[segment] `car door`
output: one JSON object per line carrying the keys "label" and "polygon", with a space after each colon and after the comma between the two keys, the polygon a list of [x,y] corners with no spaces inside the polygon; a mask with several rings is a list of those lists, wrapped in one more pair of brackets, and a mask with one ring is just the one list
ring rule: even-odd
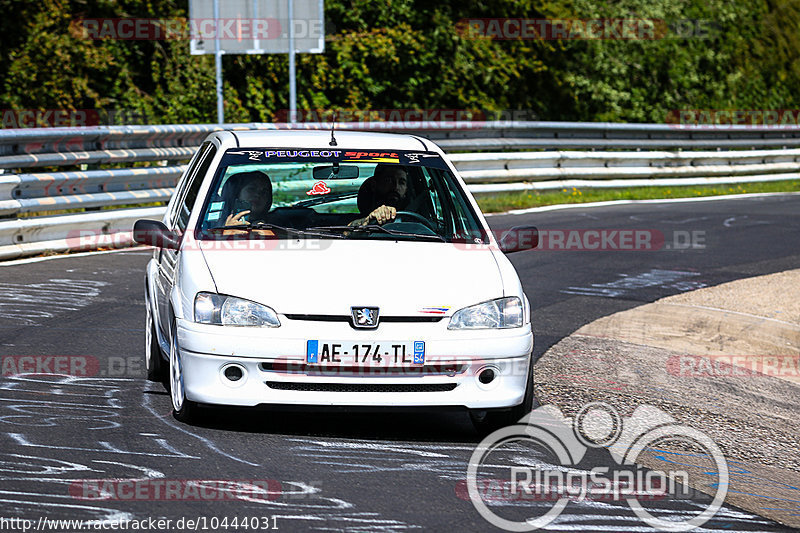
{"label": "car door", "polygon": [[[180,182],[176,190],[175,196],[169,206],[165,222],[168,228],[178,234],[182,235],[186,228],[192,208],[196,200],[199,189],[217,151],[216,146],[208,140],[200,148]],[[160,248],[158,263],[158,273],[156,283],[156,301],[160,327],[162,334],[166,335],[170,324],[169,307],[169,297],[174,281],[175,266],[177,262],[179,251],[165,248]]]}

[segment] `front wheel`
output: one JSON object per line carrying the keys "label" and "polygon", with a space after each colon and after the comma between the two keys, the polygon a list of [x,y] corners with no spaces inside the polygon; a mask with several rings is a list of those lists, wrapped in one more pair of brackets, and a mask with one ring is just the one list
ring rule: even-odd
{"label": "front wheel", "polygon": [[178,345],[176,323],[173,321],[171,332],[170,345],[170,369],[169,376],[170,392],[173,408],[173,414],[177,420],[185,423],[189,423],[196,419],[198,407],[196,403],[186,398],[183,365]]}

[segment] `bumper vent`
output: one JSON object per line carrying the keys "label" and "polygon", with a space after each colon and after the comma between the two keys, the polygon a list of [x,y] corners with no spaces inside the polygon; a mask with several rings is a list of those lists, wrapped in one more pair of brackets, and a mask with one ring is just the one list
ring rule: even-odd
{"label": "bumper vent", "polygon": [[286,382],[267,381],[266,385],[272,389],[311,392],[385,392],[402,393],[425,392],[444,392],[454,390],[458,384],[349,384],[327,383],[308,383]]}
{"label": "bumper vent", "polygon": [[296,374],[312,376],[342,376],[355,377],[396,376],[441,375],[453,376],[465,372],[467,365],[455,363],[447,364],[427,364],[423,366],[399,367],[342,366],[332,366],[310,365],[297,361],[284,362],[263,362],[259,364],[259,370],[266,372],[275,372],[289,374]]}

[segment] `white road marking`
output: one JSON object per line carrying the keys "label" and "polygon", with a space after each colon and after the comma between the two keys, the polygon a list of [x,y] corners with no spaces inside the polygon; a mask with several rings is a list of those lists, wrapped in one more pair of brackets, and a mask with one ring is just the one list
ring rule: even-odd
{"label": "white road marking", "polygon": [[569,209],[599,207],[626,205],[649,204],[682,203],[704,202],[731,199],[739,199],[756,198],[776,196],[787,196],[800,195],[800,192],[781,192],[777,193],[752,193],[736,195],[729,195],[688,198],[657,199],[641,200],[620,200],[571,204],[561,204],[507,211],[509,212],[484,214],[487,216],[515,215]]}
{"label": "white road marking", "polygon": [[126,255],[152,255],[152,248],[143,246],[137,247],[123,248],[111,250],[94,251],[43,257],[37,257],[14,260],[10,261],[0,262],[0,268],[4,267],[35,263],[59,259],[78,258],[88,256],[116,253],[123,253]]}

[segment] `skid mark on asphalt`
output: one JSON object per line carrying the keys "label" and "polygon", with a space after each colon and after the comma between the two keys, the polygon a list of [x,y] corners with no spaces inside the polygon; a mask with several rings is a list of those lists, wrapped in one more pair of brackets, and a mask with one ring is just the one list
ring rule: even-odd
{"label": "skid mark on asphalt", "polygon": [[101,289],[110,284],[102,281],[70,279],[51,279],[46,282],[28,284],[6,283],[0,283],[0,318],[19,324],[29,326],[38,325],[42,319],[50,319],[65,312],[76,311],[88,305],[101,294]]}
{"label": "skid mark on asphalt", "polygon": [[[232,480],[208,480],[200,461],[210,459],[182,452],[180,442],[143,424],[139,432],[128,434],[123,429],[133,418],[138,425],[166,418],[149,404],[149,395],[143,395],[148,408],[138,417],[135,407],[124,403],[132,386],[139,390],[141,380],[82,378],[71,376],[21,375],[7,377],[0,382],[0,422],[4,431],[0,437],[0,516],[22,516],[35,521],[41,517],[102,521],[151,518],[151,500],[123,499],[113,492],[117,482],[140,482],[146,486],[153,480],[170,481],[157,464],[165,464],[173,471],[177,461],[188,461],[196,479],[177,480],[187,485],[200,486],[206,483],[225,482],[225,507],[213,505],[217,500],[204,502],[200,512],[185,498],[175,500],[174,519],[189,514],[211,518],[226,513],[257,516],[275,513],[306,530],[355,532],[360,531],[393,532],[419,528],[413,525],[359,509],[353,503],[324,494],[321,488],[301,481],[276,481],[281,490],[253,486],[252,481]],[[223,452],[209,439],[194,434],[214,453],[223,455],[218,459],[254,464]],[[35,430],[42,420],[49,429],[44,432]]]}
{"label": "skid mark on asphalt", "polygon": [[[293,449],[295,455],[308,458],[316,463],[328,465],[337,473],[382,473],[412,470],[435,472],[440,478],[450,480],[462,480],[466,472],[466,458],[473,450],[475,446],[443,445],[416,443],[405,445],[390,441],[325,441],[301,438],[293,438],[288,441],[299,443]],[[461,452],[461,457],[452,457],[453,452]],[[341,450],[332,459],[331,451]]]}
{"label": "skid mark on asphalt", "polygon": [[[98,477],[109,474],[104,468],[42,456],[15,454],[1,454],[0,459],[0,480],[5,488],[0,491],[0,503],[8,505],[0,506],[3,515],[9,516],[9,510],[22,517],[32,517],[42,513],[52,516],[59,510],[68,511],[70,518],[79,517],[88,520],[108,521],[132,519],[133,514],[101,504],[106,502],[82,502],[69,493],[69,485],[82,481],[82,476]],[[150,473],[149,469],[114,461],[107,464],[113,465],[116,476],[120,468],[131,467],[131,473]],[[13,487],[18,490],[4,490]]]}
{"label": "skid mark on asphalt", "polygon": [[[11,443],[27,448],[50,449],[120,455],[194,459],[200,458],[183,452],[156,433],[150,433],[132,438],[114,431],[122,428],[125,420],[130,419],[130,410],[125,408],[120,398],[123,388],[136,384],[138,380],[101,378],[81,378],[72,376],[22,375],[5,378],[0,385],[0,421],[4,426],[4,434]],[[41,441],[41,432],[35,437],[31,432],[40,427],[52,428],[48,434],[56,439]],[[58,436],[60,432],[77,428],[84,430],[77,435],[72,434],[68,443]],[[116,437],[121,442],[113,442]]]}
{"label": "skid mark on asphalt", "polygon": [[[289,520],[295,523],[302,523],[303,530],[318,531],[339,531],[345,533],[371,531],[389,533],[422,528],[398,520],[382,518],[378,513],[364,512],[354,512],[357,505],[338,498],[322,495],[321,489],[310,484],[297,481],[279,481],[282,488],[279,499],[250,498],[243,496],[239,499],[274,510],[283,510],[282,514],[273,515],[280,521]],[[261,464],[251,462],[222,450],[211,440],[172,423],[166,419],[158,418],[171,428],[201,441],[210,451],[227,459],[253,467],[264,468]],[[149,396],[145,395],[143,406],[154,415],[158,415]]]}
{"label": "skid mark on asphalt", "polygon": [[[583,504],[588,507],[592,507],[599,511],[608,511],[603,516],[604,524],[592,523],[597,519],[588,514],[578,513],[563,513],[557,521],[543,528],[544,530],[563,531],[569,531],[650,532],[664,531],[649,527],[640,522],[636,524],[626,517],[618,514],[620,508],[603,502],[591,502]],[[768,533],[775,530],[767,529],[771,522],[761,519],[755,519],[750,515],[731,508],[722,507],[712,519],[703,526],[692,529],[692,533],[703,533],[715,531],[740,531],[739,526],[745,524],[749,526],[747,530],[756,533]],[[658,513],[664,518],[673,517],[677,520],[686,520],[685,511],[662,510]],[[692,514],[699,514],[705,508],[693,502],[689,502],[696,507]],[[765,529],[757,529],[759,525]]]}
{"label": "skid mark on asphalt", "polygon": [[758,220],[752,220],[749,216],[745,215],[743,216],[733,216],[728,218],[723,221],[723,226],[727,228],[736,227],[750,227],[759,225],[772,224],[768,221]]}
{"label": "skid mark on asphalt", "polygon": [[560,291],[560,293],[585,296],[597,296],[614,298],[631,296],[635,291],[646,288],[662,288],[673,289],[683,292],[706,287],[705,283],[688,279],[702,274],[698,272],[655,269],[649,271],[633,275],[619,273],[620,279],[605,283],[594,283],[587,287],[571,286]]}
{"label": "skid mark on asphalt", "polygon": [[[678,219],[666,217],[660,213],[655,213],[653,214],[639,215],[630,215],[628,219],[638,222],[655,222],[663,224],[684,224],[702,222],[713,219],[711,216],[693,217],[680,218]],[[654,219],[654,215],[655,214],[655,221]]]}
{"label": "skid mark on asphalt", "polygon": [[[356,513],[346,516],[291,515],[276,515],[279,525],[288,519],[297,522],[303,522],[303,530],[351,533],[376,532],[381,533],[389,533],[423,529],[422,526],[410,525],[400,521],[381,518],[378,513]],[[336,524],[343,521],[341,525]]]}
{"label": "skid mark on asphalt", "polygon": [[180,426],[173,424],[158,416],[158,414],[152,405],[149,396],[145,395],[144,400],[144,407],[153,414],[156,419],[160,420],[166,424],[171,428],[190,436],[200,441],[213,452],[236,462],[255,467],[260,467],[261,465],[238,457],[232,454],[223,451],[214,443],[209,439],[194,433]]}
{"label": "skid mark on asphalt", "polygon": [[[328,467],[337,474],[395,475],[400,472],[426,472],[435,477],[453,483],[452,500],[469,501],[466,485],[468,462],[476,446],[469,444],[440,445],[416,442],[338,440],[334,441],[305,438],[292,438],[294,453],[312,463]],[[623,501],[611,503],[587,499],[580,501],[571,500],[559,518],[544,530],[587,531],[658,531],[643,523]],[[574,467],[566,467],[552,463],[551,455],[535,447],[512,444],[508,449],[514,461],[499,461],[484,465],[491,479],[504,479],[510,466],[523,464],[545,470],[560,470],[589,476],[592,471]],[[769,531],[770,521],[724,506],[711,523],[693,531],[759,530]],[[660,501],[648,501],[646,507],[655,515],[685,521],[705,510],[706,504],[690,499],[682,500],[676,510],[674,501],[667,498]],[[552,508],[553,501],[497,501],[490,503],[493,507],[507,510],[516,508],[530,516],[542,516]]]}

